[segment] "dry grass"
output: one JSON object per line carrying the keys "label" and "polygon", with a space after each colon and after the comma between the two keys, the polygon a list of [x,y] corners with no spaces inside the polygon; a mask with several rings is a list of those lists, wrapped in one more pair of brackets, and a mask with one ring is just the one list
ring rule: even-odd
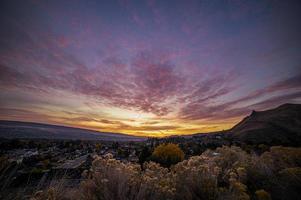
{"label": "dry grass", "polygon": [[[249,154],[237,147],[221,147],[214,151],[208,150],[201,155],[192,157],[168,168],[161,167],[160,165],[153,162],[144,163],[144,170],[142,170],[138,164],[129,163],[125,164],[115,159],[110,155],[95,158],[91,170],[85,172],[85,179],[77,189],[73,190],[66,190],[62,187],[56,188],[51,188],[36,195],[33,199],[70,200],[68,199],[89,200],[147,200],[154,199],[159,200],[176,199],[180,200],[190,199],[209,200],[222,199],[237,200],[260,199],[294,199],[300,190],[300,178],[301,174],[300,161],[301,148],[295,148],[273,147],[270,151],[265,153],[260,156]],[[288,183],[294,183],[293,187]]]}

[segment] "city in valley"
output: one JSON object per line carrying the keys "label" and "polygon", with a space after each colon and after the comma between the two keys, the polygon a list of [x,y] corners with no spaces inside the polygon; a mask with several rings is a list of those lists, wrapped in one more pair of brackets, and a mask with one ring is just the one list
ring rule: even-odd
{"label": "city in valley", "polygon": [[[167,181],[165,176],[177,176],[177,167],[184,167],[188,176],[205,176],[206,184],[216,184],[210,186],[214,195],[218,186],[218,181],[224,184],[233,184],[227,181],[235,181],[246,186],[256,188],[260,181],[267,181],[267,187],[273,192],[277,193],[279,186],[268,183],[269,176],[274,176],[282,184],[289,184],[283,189],[290,191],[299,184],[298,177],[301,151],[300,146],[301,139],[300,130],[301,121],[300,117],[301,109],[300,105],[294,104],[286,104],[271,110],[258,112],[254,111],[243,120],[231,129],[207,134],[202,133],[180,136],[173,136],[162,138],[151,138],[131,136],[112,136],[108,133],[94,139],[72,138],[67,139],[69,129],[69,133],[89,131],[85,134],[93,134],[88,130],[43,124],[7,121],[1,121],[0,128],[2,133],[1,146],[1,198],[10,199],[44,198],[48,196],[49,190],[53,192],[56,199],[67,194],[68,198],[76,198],[70,195],[75,191],[79,192],[84,188],[94,191],[89,182],[96,184],[100,181],[116,181],[117,187],[130,187],[120,184],[124,181],[132,181],[127,176],[139,176],[140,181],[149,176],[158,183],[148,183],[152,188],[162,181]],[[44,138],[45,130],[50,131],[63,132],[59,136],[65,138]],[[226,180],[219,178],[208,168],[211,164],[216,169],[223,170],[218,172],[226,176],[232,180]],[[36,138],[26,138],[27,129],[33,132],[39,133]],[[270,197],[271,194],[260,190],[255,190],[255,195],[262,195]],[[93,186],[116,190],[120,190],[115,186],[105,185]],[[174,197],[181,194],[167,192],[159,195]],[[23,133],[17,138],[4,137],[6,133],[13,135],[18,133]],[[251,177],[249,173],[257,173],[256,170],[263,170],[259,176]],[[298,191],[292,191],[289,197],[298,197]],[[160,175],[164,169],[169,169],[164,176]],[[176,187],[180,182],[167,187]],[[128,171],[128,168],[137,170],[134,172]],[[281,173],[289,173],[283,177]],[[294,181],[287,183],[281,181]],[[102,162],[99,167],[98,161]],[[155,174],[149,175],[150,171]],[[250,179],[248,183],[245,179]],[[227,186],[223,186],[225,191]]]}

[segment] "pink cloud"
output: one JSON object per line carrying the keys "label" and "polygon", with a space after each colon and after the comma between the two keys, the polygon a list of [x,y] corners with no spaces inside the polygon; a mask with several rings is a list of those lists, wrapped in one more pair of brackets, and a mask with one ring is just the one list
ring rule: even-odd
{"label": "pink cloud", "polygon": [[[231,90],[230,88],[225,88],[218,90],[214,93],[210,92],[210,96],[203,98],[199,98],[202,92],[206,93],[211,89],[208,87],[204,87],[197,91],[198,94],[193,95],[188,98],[188,102],[185,107],[181,110],[180,115],[181,118],[193,120],[204,119],[223,119],[242,116],[247,114],[253,109],[265,109],[273,107],[282,103],[290,102],[297,102],[297,98],[301,97],[300,91],[295,92],[287,94],[281,94],[284,90],[294,89],[301,90],[300,74],[295,76],[275,83],[271,85],[255,91],[250,93],[247,95],[232,101],[224,103],[213,105],[208,105],[212,100],[221,95],[228,94]],[[263,96],[270,95],[275,92],[280,92],[277,96],[268,98],[267,100],[263,100],[258,103],[246,105],[245,107],[235,107],[238,103],[242,103],[246,104],[250,100],[258,99]],[[198,99],[191,101],[191,100],[194,96]]]}

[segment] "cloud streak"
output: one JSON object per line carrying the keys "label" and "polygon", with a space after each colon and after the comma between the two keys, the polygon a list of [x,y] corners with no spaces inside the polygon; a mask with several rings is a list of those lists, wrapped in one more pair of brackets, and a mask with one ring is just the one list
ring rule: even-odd
{"label": "cloud streak", "polygon": [[284,3],[278,2],[271,5],[266,2],[225,2],[221,3],[192,1],[185,3],[176,1],[172,7],[168,2],[151,0],[137,4],[130,1],[114,1],[102,4],[78,2],[73,4],[52,2],[23,2],[17,5],[13,2],[4,2],[1,8],[0,21],[0,109],[4,110],[0,115],[2,119],[20,119],[55,123],[115,132],[122,132],[131,134],[166,135],[217,130],[228,128],[253,109],[267,109],[282,103],[289,102],[300,103],[301,77],[299,52],[301,47],[296,41],[296,36],[301,34],[298,17],[300,5],[295,2]]}

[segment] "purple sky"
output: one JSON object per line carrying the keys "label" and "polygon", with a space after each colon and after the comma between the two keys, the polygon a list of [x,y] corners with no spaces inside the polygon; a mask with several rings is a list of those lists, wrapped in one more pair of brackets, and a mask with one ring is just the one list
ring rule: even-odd
{"label": "purple sky", "polygon": [[0,119],[42,122],[88,128],[103,131],[119,132],[138,135],[162,136],[221,130],[229,128],[254,109],[259,110],[269,109],[284,103],[301,103],[301,1],[210,0],[186,1],[164,0],[134,1],[128,0],[86,1],[6,0],[0,2]]}

